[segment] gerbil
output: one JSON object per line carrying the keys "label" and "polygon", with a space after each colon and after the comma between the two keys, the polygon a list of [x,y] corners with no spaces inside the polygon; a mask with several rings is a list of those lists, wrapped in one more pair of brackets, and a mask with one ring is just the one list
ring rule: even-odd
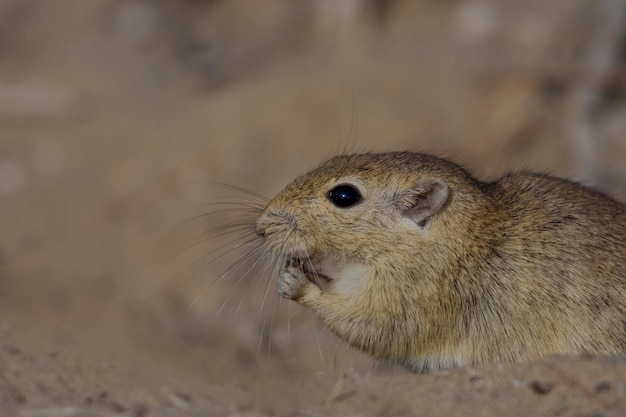
{"label": "gerbil", "polygon": [[419,371],[496,362],[517,362],[552,354],[622,354],[626,352],[626,207],[609,197],[568,180],[526,172],[511,174],[492,182],[480,182],[460,166],[445,159],[420,153],[396,152],[336,156],[292,182],[268,203],[256,223],[256,231],[272,254],[282,260],[283,267],[278,278],[278,293],[312,309],[329,328],[347,343],[378,358],[389,360]]}

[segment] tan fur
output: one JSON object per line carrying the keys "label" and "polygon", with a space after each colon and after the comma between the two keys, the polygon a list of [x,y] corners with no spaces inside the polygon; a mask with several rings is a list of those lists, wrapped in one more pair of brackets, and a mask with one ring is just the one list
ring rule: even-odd
{"label": "tan fur", "polygon": [[[330,329],[349,344],[376,357],[395,361],[417,371],[492,362],[522,361],[552,353],[571,354],[622,354],[626,352],[626,213],[625,206],[593,190],[562,179],[530,173],[511,174],[491,183],[479,182],[459,166],[444,159],[417,153],[349,154],[335,157],[295,180],[272,200],[257,221],[257,232],[275,255],[284,257],[285,265],[279,276],[279,293],[312,309]],[[407,218],[405,210],[432,185],[441,183],[450,188],[445,203],[420,226]],[[328,192],[339,183],[351,183],[359,189],[364,199],[352,208],[337,208],[328,197]],[[290,263],[291,258],[308,261],[309,271],[298,262]]]}

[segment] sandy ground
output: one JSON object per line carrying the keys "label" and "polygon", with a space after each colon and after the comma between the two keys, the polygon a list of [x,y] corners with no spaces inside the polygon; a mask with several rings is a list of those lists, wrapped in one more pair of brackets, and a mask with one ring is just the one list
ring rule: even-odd
{"label": "sandy ground", "polygon": [[[331,336],[307,311],[276,296],[270,274],[243,277],[236,251],[224,254],[233,243],[226,235],[203,241],[212,223],[200,215],[211,210],[211,203],[245,199],[244,195],[214,185],[220,181],[271,196],[292,178],[340,150],[431,150],[457,159],[484,178],[523,167],[587,179],[621,198],[625,189],[623,80],[618,69],[594,80],[584,63],[595,37],[591,1],[383,2],[389,9],[367,10],[355,17],[332,8],[332,3],[269,1],[262,7],[246,1],[154,1],[6,0],[0,7],[0,415],[40,417],[101,416],[503,416],[620,416],[626,414],[626,358],[550,358],[530,364],[490,366],[416,375],[358,354]],[[571,138],[583,126],[594,136],[592,156],[580,152]],[[590,90],[601,92],[602,105],[589,117],[582,95]]]}

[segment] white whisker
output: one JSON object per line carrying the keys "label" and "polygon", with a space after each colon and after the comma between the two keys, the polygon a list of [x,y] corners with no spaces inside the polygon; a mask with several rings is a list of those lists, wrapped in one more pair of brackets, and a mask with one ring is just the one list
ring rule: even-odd
{"label": "white whisker", "polygon": [[323,356],[320,340],[319,336],[315,322],[315,317],[312,311],[310,309],[309,311],[311,320],[314,331],[315,336],[319,354],[323,369],[325,370],[326,369],[325,362]]}
{"label": "white whisker", "polygon": [[[267,321],[270,309],[266,309],[262,325],[261,333],[259,338],[257,350],[257,357],[260,353],[261,347]],[[260,312],[261,310],[262,312],[263,306],[262,304]]]}
{"label": "white whisker", "polygon": [[338,356],[338,352],[340,345],[341,345],[339,340],[338,339],[334,350],[333,361],[333,370],[336,374],[338,370],[338,359],[337,361]]}
{"label": "white whisker", "polygon": [[279,298],[275,294],[274,297],[274,304],[273,302],[274,308],[271,310],[273,311],[272,318],[271,318],[269,331],[268,338],[268,354],[272,353],[271,352],[271,346],[272,342],[273,330],[276,314],[277,301],[275,301]]}
{"label": "white whisker", "polygon": [[[240,264],[241,259],[246,259],[253,255],[258,249],[262,248],[263,244],[259,244],[259,245],[247,252],[244,256],[234,263],[215,280],[213,282],[211,285],[205,287],[201,292],[192,302],[188,307],[186,311],[190,311],[199,300],[205,295],[209,288],[213,287],[215,285],[220,281],[233,269]],[[249,244],[253,242],[248,242]],[[221,308],[219,312],[221,313]]]}
{"label": "white whisker", "polygon": [[[265,264],[259,274],[260,279],[257,280],[257,282],[260,282],[264,276],[267,276],[269,280],[270,278],[277,274],[277,265],[274,256],[268,250],[262,257],[261,259],[268,257],[270,258],[265,260]],[[247,294],[252,286],[248,285],[236,310],[237,314],[238,313]],[[271,267],[269,275],[268,273],[267,275],[268,267]]]}
{"label": "white whisker", "polygon": [[227,200],[229,201],[218,201],[202,203],[197,205],[197,207],[205,207],[226,206],[231,209],[240,211],[257,212],[261,213],[265,207],[254,202]]}
{"label": "white whisker", "polygon": [[[261,256],[248,268],[246,272],[241,275],[241,276],[235,283],[229,294],[223,303],[218,312],[220,314],[241,283],[254,269],[254,268],[268,256],[268,253],[266,253]],[[263,249],[262,244],[250,252],[247,257],[250,257],[256,252],[260,249]],[[245,293],[248,293],[249,285]],[[232,265],[238,265],[236,263]],[[237,311],[240,309],[238,307]]]}
{"label": "white whisker", "polygon": [[254,198],[261,202],[265,204],[269,202],[269,198],[266,197],[260,194],[250,190],[237,186],[229,184],[216,182],[218,183],[213,183],[213,184],[221,187],[230,189],[235,191],[242,192],[253,198]]}
{"label": "white whisker", "polygon": [[200,262],[204,260],[208,263],[214,262],[221,257],[259,241],[259,238],[255,236],[254,238],[244,242],[235,245],[229,248],[224,252],[217,255],[207,260],[210,256],[221,250],[223,250],[226,246],[241,240],[241,237],[230,241],[225,245],[208,252],[193,262],[190,266],[193,266]]}
{"label": "white whisker", "polygon": [[266,284],[265,287],[261,304],[260,309],[260,311],[262,311],[264,307],[269,290],[272,280],[270,279],[268,279]]}
{"label": "white whisker", "polygon": [[[229,234],[241,232],[242,234],[237,238],[228,243],[234,243],[243,238],[248,237],[255,236],[255,233],[251,232],[247,233],[242,233],[247,229],[242,226],[241,229],[238,229],[210,236],[193,242],[189,244],[182,249],[178,251],[173,255],[165,260],[161,266],[165,266],[179,257],[183,254],[192,249],[204,243],[206,243],[218,237],[229,235]],[[196,239],[203,236],[207,233],[203,231],[203,233],[195,235],[190,239]],[[223,249],[224,246],[220,246],[207,255],[209,255]],[[197,261],[202,260],[206,254]],[[194,263],[188,266],[196,265]]]}
{"label": "white whisker", "polygon": [[[214,283],[218,283],[219,282],[234,269],[242,263],[246,261],[252,256],[260,249],[263,249],[263,244],[261,243],[247,252],[222,273],[217,279]],[[247,243],[253,243],[254,241]]]}

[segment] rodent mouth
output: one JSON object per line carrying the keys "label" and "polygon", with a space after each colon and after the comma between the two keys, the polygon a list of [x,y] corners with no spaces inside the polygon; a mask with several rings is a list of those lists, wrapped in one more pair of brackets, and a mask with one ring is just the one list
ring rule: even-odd
{"label": "rodent mouth", "polygon": [[316,260],[309,256],[301,256],[296,254],[287,257],[287,266],[298,268],[303,272],[307,279],[322,290],[325,290],[332,278],[325,275],[320,271],[320,267],[315,268],[314,264]]}

